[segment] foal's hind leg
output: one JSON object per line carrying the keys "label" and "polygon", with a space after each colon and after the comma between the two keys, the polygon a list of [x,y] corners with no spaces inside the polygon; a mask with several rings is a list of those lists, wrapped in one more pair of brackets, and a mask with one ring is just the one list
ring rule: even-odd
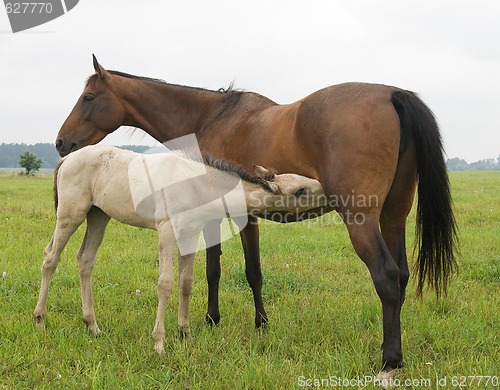
{"label": "foal's hind leg", "polygon": [[164,338],[165,334],[164,323],[164,317],[167,303],[171,295],[173,283],[173,253],[175,246],[175,236],[171,225],[169,221],[158,223],[157,229],[159,237],[159,267],[160,273],[158,281],[158,306],[155,324],[152,334],[155,351],[160,355],[164,353]]}
{"label": "foal's hind leg", "polygon": [[189,313],[189,307],[190,297],[192,289],[194,277],[194,264],[195,252],[184,256],[179,256],[179,299],[178,322],[179,333],[182,339],[186,339],[190,336]]}
{"label": "foal's hind leg", "polygon": [[58,218],[53,236],[44,251],[44,260],[42,266],[42,281],[37,304],[34,313],[34,318],[38,327],[43,327],[47,311],[46,306],[49,286],[52,277],[60,260],[60,256],[69,239],[83,221],[84,215],[79,218],[66,217],[64,218]]}
{"label": "foal's hind leg", "polygon": [[81,292],[83,319],[92,335],[95,336],[101,332],[97,325],[94,311],[92,295],[92,282],[91,277],[96,258],[97,251],[102,242],[106,227],[110,219],[110,217],[97,207],[92,207],[87,215],[87,227],[84,239],[80,249],[77,255],[78,264],[80,275]]}
{"label": "foal's hind leg", "polygon": [[382,348],[383,370],[388,371],[403,366],[401,343],[400,312],[401,307],[400,300],[400,270],[389,251],[379,230],[378,217],[372,214],[367,214],[363,223],[354,223],[346,224],[355,250],[359,256],[367,266],[371,275],[377,293],[382,303],[383,317],[383,341]]}

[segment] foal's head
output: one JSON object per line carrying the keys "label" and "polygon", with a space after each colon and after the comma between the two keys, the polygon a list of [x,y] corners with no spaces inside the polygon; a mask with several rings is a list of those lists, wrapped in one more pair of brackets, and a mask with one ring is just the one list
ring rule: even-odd
{"label": "foal's head", "polygon": [[274,170],[269,170],[263,167],[255,165],[254,169],[264,188],[266,188],[275,195],[282,195],[286,196],[289,195],[297,197],[299,196],[316,197],[324,195],[324,191],[321,184],[318,180],[295,174],[276,174]]}

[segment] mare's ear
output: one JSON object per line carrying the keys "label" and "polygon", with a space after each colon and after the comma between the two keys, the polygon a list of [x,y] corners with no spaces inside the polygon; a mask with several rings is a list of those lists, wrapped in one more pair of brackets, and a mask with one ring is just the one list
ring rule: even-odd
{"label": "mare's ear", "polygon": [[96,75],[97,73],[100,79],[104,79],[106,72],[106,71],[98,62],[94,54],[92,54],[93,60],[93,64],[95,71]]}
{"label": "mare's ear", "polygon": [[261,166],[255,165],[254,166],[254,171],[258,177],[267,181],[271,181],[274,179],[275,175],[275,171],[273,170],[269,170]]}

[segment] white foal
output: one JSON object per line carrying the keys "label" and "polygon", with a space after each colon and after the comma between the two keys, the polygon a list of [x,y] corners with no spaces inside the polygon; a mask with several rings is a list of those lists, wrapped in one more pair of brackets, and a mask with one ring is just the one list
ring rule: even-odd
{"label": "white foal", "polygon": [[46,315],[46,303],[50,280],[60,259],[60,254],[70,238],[80,225],[87,219],[86,233],[77,257],[80,275],[83,318],[93,336],[99,333],[92,301],[91,276],[99,246],[102,242],[107,224],[111,218],[130,225],[157,230],[159,238],[159,259],[158,306],[153,335],[155,350],[160,354],[164,352],[164,314],[173,286],[173,257],[176,240],[179,248],[179,300],[178,325],[182,336],[189,336],[189,301],[193,280],[193,262],[200,233],[205,225],[211,220],[227,216],[236,217],[272,211],[289,211],[298,212],[324,205],[324,193],[320,183],[316,180],[293,174],[274,175],[261,167],[256,168],[257,176],[253,176],[239,167],[225,161],[205,159],[203,164],[172,153],[167,154],[143,155],[111,147],[97,145],[86,147],[70,154],[59,163],[55,173],[56,225],[53,236],[44,252],[41,289],[34,315],[36,323],[43,326]]}

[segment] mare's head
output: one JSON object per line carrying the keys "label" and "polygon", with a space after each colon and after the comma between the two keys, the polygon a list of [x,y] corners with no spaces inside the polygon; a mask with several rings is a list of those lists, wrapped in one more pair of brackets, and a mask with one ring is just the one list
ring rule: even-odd
{"label": "mare's head", "polygon": [[56,143],[56,148],[62,157],[77,149],[100,142],[106,135],[114,131],[124,124],[126,113],[126,109],[123,103],[116,94],[116,78],[107,71],[98,63],[97,59],[93,55],[93,62],[95,74],[90,76],[82,93],[68,117],[63,124],[57,136]]}

